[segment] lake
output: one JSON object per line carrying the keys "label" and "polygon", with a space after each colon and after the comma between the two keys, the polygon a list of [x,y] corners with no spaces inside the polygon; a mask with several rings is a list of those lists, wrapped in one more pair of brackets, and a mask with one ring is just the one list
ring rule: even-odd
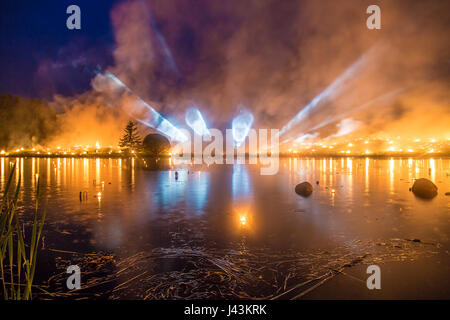
{"label": "lake", "polygon": [[[301,279],[312,279],[320,270],[325,272],[332,256],[334,261],[345,262],[344,257],[366,255],[362,264],[383,263],[390,267],[402,263],[391,276],[401,279],[404,271],[412,268],[421,275],[438,268],[425,289],[410,290],[405,279],[405,289],[399,292],[387,291],[380,298],[416,298],[426,294],[440,298],[448,298],[447,286],[450,276],[448,267],[450,198],[444,194],[450,191],[450,158],[419,159],[395,158],[281,158],[279,174],[268,176],[260,175],[259,165],[203,165],[175,164],[172,159],[159,160],[158,170],[147,168],[149,162],[137,159],[51,158],[1,158],[0,184],[3,189],[13,162],[17,161],[14,182],[21,175],[19,213],[25,221],[30,221],[33,213],[37,178],[40,184],[40,203],[48,211],[38,270],[38,281],[46,281],[51,275],[60,274],[66,264],[83,254],[100,253],[113,256],[117,265],[105,274],[117,274],[120,262],[140,254],[152,252],[159,256],[149,256],[142,267],[149,286],[153,286],[154,275],[195,277],[195,269],[202,270],[202,263],[212,263],[207,272],[215,270],[231,277],[249,294],[241,297],[271,297],[281,293],[279,280],[288,288]],[[418,199],[409,189],[416,178],[428,178],[438,186],[438,195],[432,200]],[[220,295],[210,287],[207,295],[180,294],[173,296],[152,292],[152,298],[216,298],[239,297],[233,293]],[[258,278],[266,281],[254,287],[237,276],[248,265],[248,271],[263,269]],[[148,288],[123,290],[121,295],[114,296],[113,286],[107,288],[109,298],[144,298]],[[315,189],[310,197],[304,198],[294,192],[295,184],[309,180]],[[360,287],[356,293],[346,292],[349,297],[367,297]],[[324,289],[322,297],[332,297],[335,291]],[[365,281],[366,275],[363,270],[354,276]],[[294,264],[280,265],[285,260],[296,260]],[[278,261],[276,266],[267,267],[271,262]],[[336,280],[327,286],[332,289]],[[246,265],[239,259],[246,257]],[[232,265],[239,269],[234,274]],[[95,289],[90,294],[100,294]]]}

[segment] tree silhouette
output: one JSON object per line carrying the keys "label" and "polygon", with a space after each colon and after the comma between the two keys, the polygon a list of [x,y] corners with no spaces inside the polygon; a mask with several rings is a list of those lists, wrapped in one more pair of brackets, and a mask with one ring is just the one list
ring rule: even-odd
{"label": "tree silhouette", "polygon": [[141,137],[139,136],[137,132],[137,128],[136,124],[132,121],[129,121],[125,129],[124,130],[125,132],[121,139],[120,138],[119,145],[121,147],[126,147],[132,149],[138,149],[141,147],[142,141]]}

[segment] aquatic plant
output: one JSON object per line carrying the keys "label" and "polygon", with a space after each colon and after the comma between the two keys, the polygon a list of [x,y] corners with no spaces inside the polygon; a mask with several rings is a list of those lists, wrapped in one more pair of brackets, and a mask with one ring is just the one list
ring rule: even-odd
{"label": "aquatic plant", "polygon": [[15,170],[16,164],[14,164],[5,187],[3,198],[0,205],[0,269],[1,283],[3,291],[3,298],[6,300],[32,300],[32,289],[36,266],[38,247],[44,224],[46,213],[45,209],[39,218],[39,180],[36,181],[36,200],[34,218],[29,243],[25,241],[25,224],[18,219],[17,212],[17,205],[20,188],[20,177],[19,175],[15,191],[11,196],[12,185],[11,184]]}

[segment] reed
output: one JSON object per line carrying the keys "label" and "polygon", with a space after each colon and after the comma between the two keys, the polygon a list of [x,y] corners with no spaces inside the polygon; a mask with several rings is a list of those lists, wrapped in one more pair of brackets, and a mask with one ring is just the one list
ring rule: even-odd
{"label": "reed", "polygon": [[32,290],[35,273],[39,243],[45,221],[46,211],[39,217],[39,180],[36,181],[36,199],[34,216],[34,220],[32,225],[30,239],[26,242],[25,231],[25,225],[18,217],[16,211],[20,188],[20,175],[18,178],[17,184],[12,194],[12,182],[15,170],[16,164],[14,164],[6,184],[2,200],[0,206],[0,267],[3,296],[5,300],[32,300]]}

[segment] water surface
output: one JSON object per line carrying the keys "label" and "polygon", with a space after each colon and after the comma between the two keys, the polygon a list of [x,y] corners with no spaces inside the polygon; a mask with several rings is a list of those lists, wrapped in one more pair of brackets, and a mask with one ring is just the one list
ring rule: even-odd
{"label": "water surface", "polygon": [[[101,251],[125,257],[137,252],[160,248],[192,248],[204,250],[232,249],[237,250],[266,250],[270,252],[298,252],[316,250],[328,250],[357,241],[387,241],[391,239],[418,239],[423,242],[431,241],[448,253],[450,228],[450,197],[444,194],[450,190],[450,159],[419,159],[327,158],[321,159],[287,158],[281,159],[278,175],[262,176],[258,165],[216,165],[212,166],[174,165],[171,160],[163,164],[161,170],[149,170],[140,159],[1,158],[0,184],[3,188],[13,162],[17,160],[15,180],[21,175],[20,213],[25,220],[32,216],[35,197],[36,181],[39,177],[42,205],[49,211],[43,240],[46,248],[87,253]],[[438,196],[429,201],[416,198],[409,190],[414,180],[423,177],[432,180],[439,188]],[[314,185],[314,193],[308,198],[299,197],[294,191],[295,184],[307,180]],[[163,271],[171,265],[161,265]]]}

